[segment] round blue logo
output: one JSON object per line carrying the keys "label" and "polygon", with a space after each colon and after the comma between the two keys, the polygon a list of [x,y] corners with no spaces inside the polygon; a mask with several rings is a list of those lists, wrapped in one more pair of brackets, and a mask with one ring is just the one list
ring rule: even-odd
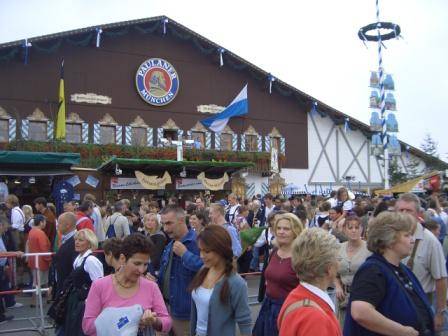
{"label": "round blue logo", "polygon": [[151,58],[143,62],[139,67],[136,73],[136,87],[139,94],[143,100],[152,105],[157,106],[161,106],[169,104],[176,96],[179,90],[179,78],[176,70],[170,63],[163,59],[159,58]]}

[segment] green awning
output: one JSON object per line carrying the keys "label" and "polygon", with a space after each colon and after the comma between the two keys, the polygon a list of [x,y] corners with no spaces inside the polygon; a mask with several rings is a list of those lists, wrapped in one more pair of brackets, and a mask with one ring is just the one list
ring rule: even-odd
{"label": "green awning", "polygon": [[0,151],[0,165],[14,165],[18,164],[31,165],[53,165],[64,166],[79,165],[80,161],[80,153],[66,153],[44,152],[13,151]]}
{"label": "green awning", "polygon": [[251,162],[226,162],[204,161],[182,161],[168,160],[146,159],[133,159],[113,157],[96,169],[102,172],[115,172],[116,165],[122,170],[124,175],[128,173],[132,174],[135,170],[148,171],[161,171],[165,170],[179,172],[185,168],[188,172],[192,172],[196,173],[203,172],[211,174],[222,174],[225,172],[232,173],[241,169],[253,167],[256,166]]}

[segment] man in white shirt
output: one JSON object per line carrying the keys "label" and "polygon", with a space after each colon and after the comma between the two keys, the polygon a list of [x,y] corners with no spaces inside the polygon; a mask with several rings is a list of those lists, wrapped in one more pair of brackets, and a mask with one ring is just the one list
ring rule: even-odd
{"label": "man in white shirt", "polygon": [[264,217],[264,223],[266,223],[266,220],[271,212],[274,210],[273,198],[272,194],[268,193],[264,196],[264,205],[263,209]]}
{"label": "man in white shirt", "polygon": [[84,197],[84,201],[91,201],[93,204],[93,211],[91,215],[90,216],[94,223],[95,233],[98,239],[99,243],[103,242],[105,239],[105,233],[103,230],[103,221],[100,210],[97,204],[95,203],[96,199],[94,195],[87,193]]}
{"label": "man in white shirt", "polygon": [[6,200],[6,204],[7,208],[11,210],[11,222],[12,234],[15,246],[17,250],[24,250],[24,226],[25,218],[23,213],[19,206],[19,200],[17,196],[13,194],[9,194]]}
{"label": "man in white shirt", "polygon": [[237,197],[235,194],[231,193],[230,195],[229,193],[228,200],[229,204],[225,214],[225,220],[229,223],[233,225],[235,225],[235,220],[239,213],[239,209],[240,205],[239,205]]}

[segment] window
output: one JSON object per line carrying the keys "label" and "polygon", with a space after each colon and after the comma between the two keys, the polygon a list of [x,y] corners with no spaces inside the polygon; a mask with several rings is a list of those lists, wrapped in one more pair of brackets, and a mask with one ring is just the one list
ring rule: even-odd
{"label": "window", "polygon": [[199,149],[204,149],[205,147],[205,133],[203,132],[192,131],[192,140],[194,140],[194,148]]}
{"label": "window", "polygon": [[146,146],[147,144],[147,132],[146,128],[140,127],[132,127],[132,140],[131,144],[134,146]]}
{"label": "window", "polygon": [[35,141],[47,141],[47,122],[45,121],[30,121],[29,124],[29,139]]}
{"label": "window", "polygon": [[257,136],[255,135],[246,135],[245,140],[246,138],[246,151],[253,152],[254,152],[258,151],[257,138]]}
{"label": "window", "polygon": [[221,136],[221,149],[224,150],[231,151],[232,149],[232,134],[224,133],[222,133]]}
{"label": "window", "polygon": [[280,138],[278,137],[271,137],[271,144],[272,148],[278,149],[277,150],[279,153],[280,149]]}
{"label": "window", "polygon": [[101,144],[105,145],[106,144],[112,144],[116,142],[115,139],[116,127],[114,126],[107,126],[101,125]]}
{"label": "window", "polygon": [[9,129],[9,120],[3,119],[1,120],[0,121],[0,142],[8,142],[9,140],[9,133],[8,135]]}
{"label": "window", "polygon": [[82,137],[81,132],[82,132],[81,128],[81,124],[77,123],[66,123],[66,142],[69,143],[81,143],[82,141]]}

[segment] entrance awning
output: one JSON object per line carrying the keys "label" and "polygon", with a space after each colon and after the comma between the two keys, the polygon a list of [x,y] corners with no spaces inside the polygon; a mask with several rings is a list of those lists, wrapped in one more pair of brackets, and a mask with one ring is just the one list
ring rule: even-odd
{"label": "entrance awning", "polygon": [[72,175],[73,173],[70,169],[72,165],[76,165],[80,163],[80,154],[76,153],[65,153],[43,152],[13,151],[0,151],[0,176],[45,176],[68,175]]}
{"label": "entrance awning", "polygon": [[254,163],[250,162],[226,162],[204,161],[182,161],[168,160],[146,159],[133,159],[112,157],[112,158],[97,168],[98,171],[103,172],[115,173],[116,166],[123,171],[123,175],[133,175],[135,170],[155,172],[162,172],[166,170],[175,173],[179,173],[184,169],[189,173],[197,173],[204,172],[211,175],[222,175],[225,171],[229,174],[245,168],[249,168],[254,166]]}
{"label": "entrance awning", "polygon": [[43,152],[14,151],[0,151],[0,165],[8,164],[45,165],[64,165],[69,166],[81,163],[80,162],[80,153],[65,153]]}
{"label": "entrance awning", "polygon": [[424,191],[422,186],[419,187],[419,185],[422,181],[430,178],[434,176],[439,175],[439,171],[433,171],[431,172],[416,178],[410,180],[400,184],[398,184],[389,189],[377,190],[373,192],[377,195],[389,195],[397,193],[402,193],[413,192],[414,188],[417,192],[422,192]]}

